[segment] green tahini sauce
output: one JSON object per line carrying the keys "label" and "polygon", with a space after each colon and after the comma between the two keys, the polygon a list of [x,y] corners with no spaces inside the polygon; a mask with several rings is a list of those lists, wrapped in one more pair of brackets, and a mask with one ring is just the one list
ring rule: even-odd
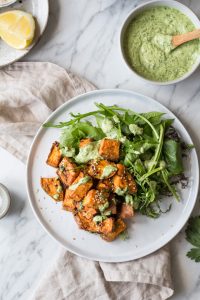
{"label": "green tahini sauce", "polygon": [[99,147],[99,142],[92,142],[81,148],[80,149],[78,154],[75,158],[75,160],[76,162],[81,164],[82,163],[86,163],[91,160],[94,159],[100,158],[99,151],[98,153]]}
{"label": "green tahini sauce", "polygon": [[175,49],[171,49],[169,42],[171,36],[188,32],[194,30],[195,28],[194,24],[184,14],[177,10],[169,7],[157,6],[141,13],[129,24],[125,33],[124,42],[124,49],[129,65],[140,75],[148,79],[158,81],[167,81],[174,80],[182,76],[191,69],[200,53],[200,43],[199,39],[188,42],[180,46]]}
{"label": "green tahini sauce", "polygon": [[69,190],[76,190],[79,186],[84,184],[90,181],[91,181],[91,177],[89,176],[84,176],[86,177],[81,178],[78,182],[73,184],[74,185],[69,186]]}
{"label": "green tahini sauce", "polygon": [[117,167],[111,165],[107,165],[103,170],[103,172],[101,176],[101,180],[102,179],[109,177],[113,172],[117,171]]}

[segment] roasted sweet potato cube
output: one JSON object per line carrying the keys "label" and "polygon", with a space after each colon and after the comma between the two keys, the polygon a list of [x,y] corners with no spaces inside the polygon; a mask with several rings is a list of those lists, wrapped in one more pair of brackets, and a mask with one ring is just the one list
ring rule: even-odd
{"label": "roasted sweet potato cube", "polygon": [[122,192],[122,195],[126,192],[128,188],[128,184],[127,180],[125,176],[114,175],[113,180],[113,190],[116,194],[120,195],[120,192]]}
{"label": "roasted sweet potato cube", "polygon": [[134,211],[132,206],[128,204],[124,203],[123,202],[121,209],[119,216],[119,217],[123,219],[130,218],[134,216]]}
{"label": "roasted sweet potato cube", "polygon": [[112,190],[112,186],[113,184],[111,180],[112,179],[103,179],[105,180],[100,180],[97,185],[97,189],[100,190]]}
{"label": "roasted sweet potato cube", "polygon": [[93,139],[89,138],[87,138],[80,140],[79,147],[80,148],[81,148],[91,143],[92,141],[93,143]]}
{"label": "roasted sweet potato cube", "polygon": [[52,146],[46,162],[49,165],[56,168],[58,167],[60,162],[62,158],[62,154],[60,149],[59,144],[58,142],[54,142]]}
{"label": "roasted sweet potato cube", "polygon": [[78,176],[80,172],[80,171],[77,167],[77,166],[70,158],[64,157],[60,163],[59,166],[59,170],[58,168],[57,174],[60,178],[60,179],[67,187],[73,183],[74,181]]}
{"label": "roasted sweet potato cube", "polygon": [[114,227],[114,219],[112,218],[108,218],[100,223],[99,224],[95,223],[92,219],[88,219],[85,217],[83,212],[79,212],[75,214],[75,219],[80,228],[91,232],[107,234],[111,232],[113,232],[112,231]]}
{"label": "roasted sweet potato cube", "polygon": [[92,177],[98,179],[104,179],[112,177],[117,171],[117,168],[115,164],[106,160],[93,160],[89,165],[88,170],[88,174]]}
{"label": "roasted sweet potato cube", "polygon": [[128,190],[130,194],[135,194],[137,191],[137,185],[133,177],[130,173],[127,172],[127,178],[128,186]]}
{"label": "roasted sweet potato cube", "polygon": [[91,219],[87,219],[83,214],[82,212],[77,212],[74,216],[75,220],[79,227],[81,229],[92,232],[98,232],[98,227],[96,223],[92,220]]}
{"label": "roasted sweet potato cube", "polygon": [[72,185],[71,184],[67,190],[66,189],[65,197],[73,199],[75,201],[81,201],[86,195],[88,191],[89,191],[93,184],[92,178],[90,176],[86,175],[82,172],[80,172],[78,177],[75,180]]}
{"label": "roasted sweet potato cube", "polygon": [[131,174],[127,172],[124,166],[120,164],[117,164],[118,169],[117,174],[114,175],[112,179],[113,183],[113,191],[118,194],[120,195],[120,191],[126,191],[124,192],[128,191],[131,194],[135,194],[137,191],[137,186],[135,181]]}
{"label": "roasted sweet potato cube", "polygon": [[83,205],[87,207],[96,207],[96,201],[95,199],[96,195],[96,191],[97,190],[93,189],[89,191],[85,197],[83,201]]}
{"label": "roasted sweet potato cube", "polygon": [[110,217],[111,218],[108,218],[102,222],[99,226],[100,226],[100,230],[99,232],[104,234],[108,234],[112,232],[114,228],[114,219]]}
{"label": "roasted sweet potato cube", "polygon": [[64,193],[63,188],[59,179],[55,178],[41,178],[41,185],[44,191],[51,197],[56,201],[63,201],[64,197]]}
{"label": "roasted sweet potato cube", "polygon": [[72,199],[68,197],[65,196],[63,203],[63,209],[71,212],[74,212],[76,208],[76,202]]}
{"label": "roasted sweet potato cube", "polygon": [[119,160],[120,142],[116,140],[106,138],[101,141],[99,149],[99,154],[104,158],[112,161],[116,161]]}
{"label": "roasted sweet potato cube", "polygon": [[109,206],[105,211],[105,215],[106,213],[106,212],[111,211],[111,214],[117,214],[117,207],[115,202],[112,198],[110,201],[110,205]]}
{"label": "roasted sweet potato cube", "polygon": [[83,206],[86,207],[91,207],[97,209],[100,207],[98,206],[105,204],[107,201],[108,203],[109,193],[105,190],[101,190],[101,191],[93,189],[89,191],[83,201]]}
{"label": "roasted sweet potato cube", "polygon": [[117,219],[115,223],[115,227],[113,231],[111,232],[106,234],[102,234],[101,236],[104,240],[108,241],[112,241],[117,238],[117,236],[121,233],[126,229],[126,225],[123,220],[119,218],[120,219]]}
{"label": "roasted sweet potato cube", "polygon": [[122,177],[125,176],[126,170],[125,166],[121,164],[118,164],[116,165],[118,169],[117,171],[117,175],[122,176]]}
{"label": "roasted sweet potato cube", "polygon": [[97,213],[97,210],[91,207],[91,208],[86,207],[81,210],[81,211],[84,217],[86,217],[86,218],[91,220]]}

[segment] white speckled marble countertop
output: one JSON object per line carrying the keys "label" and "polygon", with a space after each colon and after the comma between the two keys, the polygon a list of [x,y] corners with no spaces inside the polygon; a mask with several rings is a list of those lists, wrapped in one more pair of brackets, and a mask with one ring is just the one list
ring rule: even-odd
{"label": "white speckled marble countertop", "polygon": [[[50,0],[50,18],[46,32],[39,43],[24,60],[31,61],[48,61],[56,63],[72,71],[84,76],[100,88],[121,88],[133,90],[149,96],[164,104],[176,114],[185,125],[190,133],[198,150],[200,150],[199,130],[200,126],[200,68],[190,78],[179,84],[166,87],[162,86],[155,86],[145,83],[136,77],[130,72],[122,61],[119,49],[119,31],[120,25],[129,11],[137,5],[146,1],[140,0]],[[60,247],[48,236],[37,222],[28,203],[25,187],[25,166],[4,150],[0,149],[0,181],[10,189],[12,200],[12,204],[8,216],[0,221],[0,300],[12,300],[16,299],[27,300],[43,274],[55,259]],[[195,300],[200,299],[200,265],[189,260],[185,254],[191,246],[184,240],[184,229],[171,243],[172,265],[172,273],[175,289],[175,293],[171,300]],[[200,18],[200,0],[184,0],[180,2],[190,6]],[[195,211],[199,214],[199,199]]]}

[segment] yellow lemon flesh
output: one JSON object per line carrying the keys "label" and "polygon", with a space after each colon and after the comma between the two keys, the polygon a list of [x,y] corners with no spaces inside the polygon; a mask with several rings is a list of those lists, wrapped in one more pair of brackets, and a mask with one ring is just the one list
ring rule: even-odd
{"label": "yellow lemon flesh", "polygon": [[19,49],[24,49],[29,46],[32,42],[34,37],[35,31],[35,22],[33,16],[30,14],[22,11],[16,10],[12,10],[14,11],[11,11],[0,14],[0,37],[9,45],[14,48]]}

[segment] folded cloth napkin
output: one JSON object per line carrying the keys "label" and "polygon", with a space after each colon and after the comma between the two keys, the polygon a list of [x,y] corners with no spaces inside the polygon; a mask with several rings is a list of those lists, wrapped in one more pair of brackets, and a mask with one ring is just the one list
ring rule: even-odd
{"label": "folded cloth napkin", "polygon": [[[75,255],[62,249],[57,259],[52,267],[40,282],[32,298],[36,300],[65,300],[63,299],[72,300],[79,299],[84,300],[97,299],[105,300],[110,299],[157,300],[166,299],[173,294],[173,290],[170,272],[170,257],[168,247],[165,247],[152,254],[140,259],[123,263],[106,263],[90,261]],[[0,70],[0,145],[25,163],[32,139],[42,122],[48,117],[51,112],[64,102],[73,97],[96,88],[87,81],[77,76],[67,72],[62,68],[56,65],[49,63],[25,63],[19,62]]]}

